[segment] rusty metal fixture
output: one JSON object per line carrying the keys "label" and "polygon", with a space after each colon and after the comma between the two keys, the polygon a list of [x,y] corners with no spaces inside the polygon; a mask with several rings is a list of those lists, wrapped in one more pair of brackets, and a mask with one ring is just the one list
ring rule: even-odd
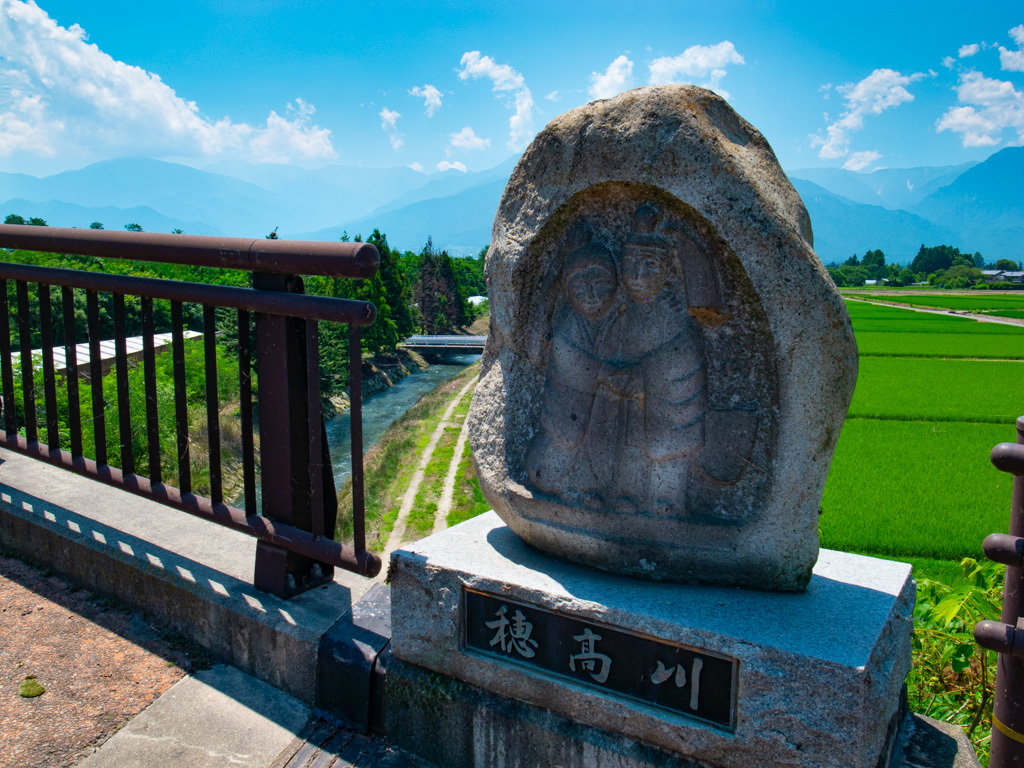
{"label": "rusty metal fixture", "polygon": [[[253,289],[172,281],[0,262],[0,400],[3,406],[0,445],[258,538],[254,583],[258,588],[286,598],[332,579],[334,566],[372,577],[381,571],[380,558],[366,551],[362,483],[361,367],[360,327],[374,323],[377,309],[368,302],[305,295],[299,273],[354,277],[372,276],[380,259],[373,245],[358,243],[309,243],[58,229],[0,225],[0,246],[138,260],[253,270]],[[351,379],[354,547],[333,541],[337,512],[337,499],[320,402],[318,322],[344,322],[348,326]],[[220,451],[215,308],[237,309],[244,511],[224,503]],[[183,307],[185,303],[202,305],[210,499],[193,494],[188,417]],[[93,383],[102,379],[99,293],[112,293],[120,468],[109,465],[106,438],[107,418],[102,386],[91,386],[94,445],[83,447],[77,376],[87,372]],[[154,341],[154,299],[170,301],[178,489],[162,482]],[[125,296],[141,297],[145,424],[130,423]],[[58,428],[51,286],[60,286],[69,445],[62,447]],[[252,377],[252,359],[267,366],[257,391],[263,454],[273,450],[273,458],[262,462],[262,514],[257,514]],[[87,366],[78,366],[74,322],[74,289],[85,291],[90,361]],[[32,348],[32,330],[38,330],[42,344],[43,392],[36,393]],[[132,435],[146,435],[148,477],[138,473],[132,448]],[[20,355],[23,435],[18,434],[13,355]],[[29,311],[29,282],[39,285],[39,319]],[[15,307],[10,306],[7,280],[14,280]],[[37,424],[36,410],[42,399],[44,420]],[[18,349],[12,343],[11,328],[18,329]],[[253,316],[256,330],[255,345],[250,337]]]}
{"label": "rusty metal fixture", "polygon": [[315,275],[363,278],[373,277],[379,267],[379,255],[375,247],[367,243],[299,241],[259,239],[45,227],[26,225],[0,225],[0,247],[7,248],[131,260],[192,265],[267,273]]}
{"label": "rusty metal fixture", "polygon": [[999,653],[997,668],[989,768],[1024,767],[1024,566],[1024,429],[1024,417],[1017,419],[1017,443],[1000,443],[991,452],[992,463],[999,469],[1014,474],[1009,534],[992,534],[985,539],[984,548],[986,555],[995,561],[1006,565],[1001,621],[982,620],[975,628],[974,636],[980,646]]}

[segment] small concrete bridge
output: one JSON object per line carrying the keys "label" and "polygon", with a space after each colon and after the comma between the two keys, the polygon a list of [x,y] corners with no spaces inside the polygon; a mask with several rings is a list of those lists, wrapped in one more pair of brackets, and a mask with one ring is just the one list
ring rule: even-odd
{"label": "small concrete bridge", "polygon": [[405,348],[415,351],[420,354],[430,354],[447,356],[463,354],[482,354],[487,337],[483,336],[455,335],[422,335],[420,336],[411,336],[400,344]]}

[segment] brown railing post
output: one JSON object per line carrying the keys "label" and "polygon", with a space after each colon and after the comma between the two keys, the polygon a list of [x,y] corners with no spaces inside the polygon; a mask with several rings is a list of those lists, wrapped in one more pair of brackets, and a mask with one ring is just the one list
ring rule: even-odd
{"label": "brown railing post", "polygon": [[[315,497],[323,498],[325,488],[315,494],[311,488],[309,427],[311,418],[319,418],[320,403],[308,402],[306,321],[257,313],[255,321],[259,427],[261,454],[262,515],[307,531],[313,531],[313,502]],[[254,585],[259,589],[284,598],[333,580],[333,567],[260,540],[257,545]],[[303,294],[304,288],[301,277],[253,273],[255,289]],[[324,527],[329,539],[333,535],[336,515],[325,515]]]}
{"label": "brown railing post", "polygon": [[991,534],[985,540],[983,547],[988,558],[1007,565],[1004,580],[1004,594],[1001,621],[982,621],[975,628],[974,635],[980,646],[999,652],[997,670],[991,741],[990,768],[1024,767],[1024,566],[1024,453],[1024,416],[1017,420],[1017,443],[1003,443],[992,449],[991,460],[998,469],[1014,474],[1009,534]]}

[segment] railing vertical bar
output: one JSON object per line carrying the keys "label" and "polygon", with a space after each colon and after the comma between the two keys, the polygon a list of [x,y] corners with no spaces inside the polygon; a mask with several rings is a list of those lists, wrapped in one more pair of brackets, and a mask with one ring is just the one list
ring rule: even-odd
{"label": "railing vertical bar", "polygon": [[178,472],[179,476],[178,487],[183,495],[191,493],[191,477],[185,371],[185,359],[182,306],[180,302],[171,302],[172,324],[172,362],[174,385]]}
{"label": "railing vertical bar", "polygon": [[87,305],[86,310],[88,330],[90,362],[89,360],[95,446],[95,460],[98,465],[107,465],[107,457],[102,368],[98,298],[95,291],[86,291]]}
{"label": "railing vertical bar", "polygon": [[56,381],[54,361],[52,313],[50,286],[41,283],[38,287],[39,295],[41,342],[44,385],[44,396],[48,447],[52,449],[60,449],[59,423],[58,418],[56,392]]}
{"label": "railing vertical bar", "polygon": [[310,446],[309,463],[311,514],[312,534],[318,538],[324,536],[324,516],[323,447],[321,439],[321,429],[322,413],[321,402],[318,327],[318,322],[309,319],[306,323],[307,394],[308,412],[308,437]]}
{"label": "railing vertical bar", "polygon": [[126,336],[125,302],[124,295],[115,293],[113,297],[113,305],[115,354],[121,464],[122,471],[127,474],[134,474],[134,462],[131,423],[130,399]]}
{"label": "railing vertical bar", "polygon": [[204,336],[205,379],[210,491],[210,499],[214,504],[223,502],[221,457],[216,350],[216,326],[215,307],[211,305],[203,305]]}
{"label": "railing vertical bar", "polygon": [[160,433],[159,428],[155,362],[154,327],[153,300],[144,296],[141,300],[141,315],[143,338],[143,368],[146,409],[146,424],[148,451],[149,477],[154,485],[162,482]]}
{"label": "railing vertical bar", "polygon": [[71,453],[73,457],[81,457],[83,452],[77,355],[77,349],[75,329],[75,314],[73,289],[69,287],[62,287],[62,315],[66,370],[65,377],[68,394],[68,416]]}
{"label": "railing vertical bar", "polygon": [[350,411],[352,485],[354,549],[358,552],[364,551],[366,547],[365,532],[365,510],[363,472],[363,443],[361,389],[361,376],[362,356],[360,327],[349,323],[349,365]]}
{"label": "railing vertical bar", "polygon": [[238,309],[238,334],[239,380],[242,448],[243,482],[246,514],[257,514],[255,471],[255,455],[254,446],[252,389],[250,312]]}
{"label": "railing vertical bar", "polygon": [[0,381],[2,379],[4,423],[6,432],[12,435],[16,433],[17,429],[16,409],[14,395],[13,370],[11,342],[11,333],[8,294],[8,283],[6,279],[2,281],[2,292],[0,292],[0,354],[2,358],[0,362]]}
{"label": "railing vertical bar", "polygon": [[26,440],[30,443],[37,441],[37,429],[35,405],[34,369],[32,359],[32,345],[28,296],[28,284],[18,280],[16,289],[17,293],[19,333],[23,399]]}

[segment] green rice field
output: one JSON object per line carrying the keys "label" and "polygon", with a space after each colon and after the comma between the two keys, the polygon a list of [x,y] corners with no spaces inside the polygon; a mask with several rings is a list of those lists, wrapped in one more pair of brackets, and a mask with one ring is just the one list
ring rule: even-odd
{"label": "green rice field", "polygon": [[981,542],[990,533],[1007,529],[1012,478],[992,468],[988,453],[999,442],[1016,440],[1014,420],[1024,413],[1024,361],[1024,328],[848,301],[861,358],[857,389],[835,453],[823,500],[820,522],[822,546],[911,561],[918,576],[955,583],[961,557],[981,558]]}
{"label": "green rice field", "polygon": [[873,301],[883,301],[929,308],[940,308],[967,311],[1006,310],[1024,310],[1024,294],[989,293],[984,291],[977,291],[970,294],[918,295],[910,294],[892,295],[876,294],[846,294],[851,298],[861,298]]}

